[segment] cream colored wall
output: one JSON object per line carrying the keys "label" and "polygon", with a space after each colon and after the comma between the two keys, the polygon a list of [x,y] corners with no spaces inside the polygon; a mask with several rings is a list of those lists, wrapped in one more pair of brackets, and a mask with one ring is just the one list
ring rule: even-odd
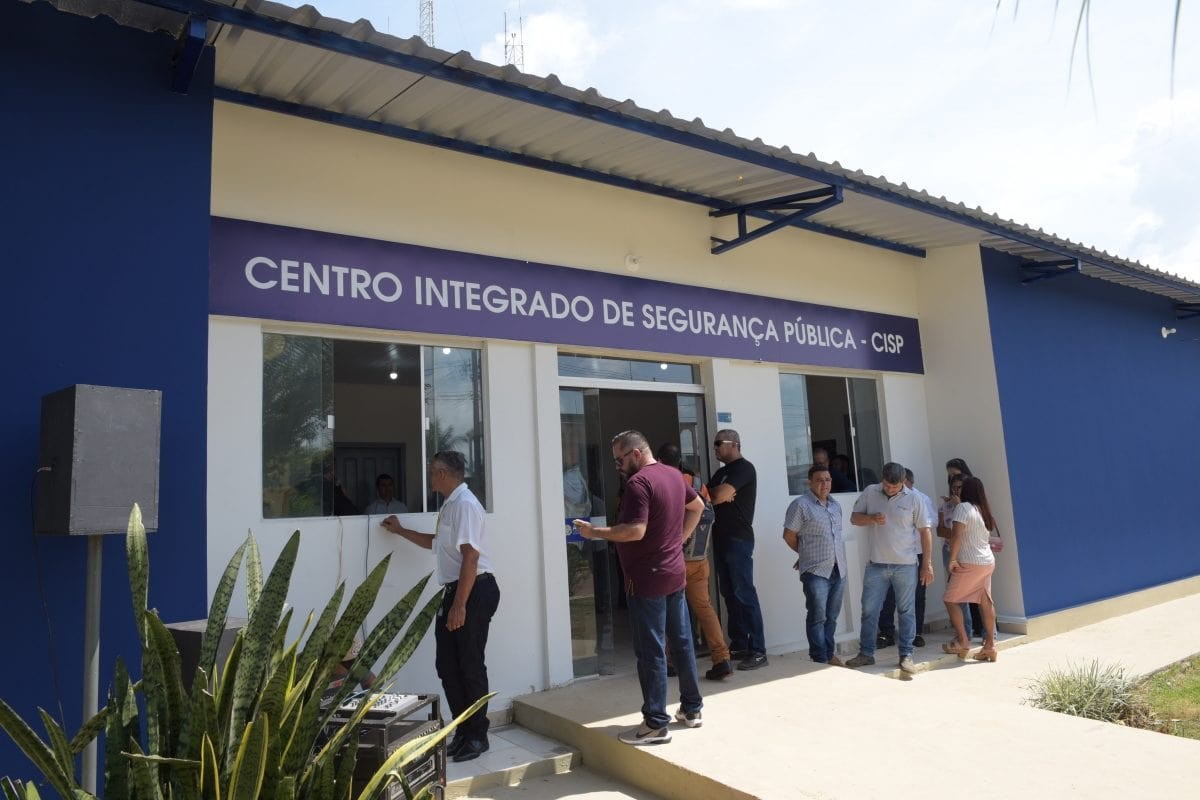
{"label": "cream colored wall", "polygon": [[[718,257],[708,253],[710,234],[729,236],[732,221],[710,221],[706,208],[220,102],[215,109],[212,214],[627,275],[623,258],[630,252],[642,258],[640,277],[914,317],[921,311],[920,260],[803,231],[784,230]],[[489,668],[500,709],[515,695],[571,680],[570,633],[561,524],[561,480],[556,351],[552,345],[494,342],[485,343],[490,506],[488,525],[502,597],[489,648]],[[293,600],[302,612],[325,601],[340,575],[354,585],[364,575],[364,561],[394,552],[384,594],[395,597],[433,567],[431,555],[380,531],[376,520],[263,520],[261,512],[261,326],[258,321],[213,318],[210,327],[209,450],[209,589],[247,528],[253,528],[268,562],[296,526],[305,531]],[[712,432],[717,411],[731,412],[759,474],[757,578],[771,652],[803,649],[803,596],[780,532],[788,501],[777,366],[720,359],[702,364]],[[884,376],[882,388],[888,423],[885,444],[894,452],[921,453],[920,438],[927,435],[919,377]],[[431,637],[422,644],[397,683],[406,691],[437,691]],[[860,575],[852,575],[840,638],[856,637]],[[306,332],[409,342],[430,340],[386,332],[306,327]],[[429,530],[433,515],[413,514],[410,525]],[[854,495],[843,496],[847,514]]]}
{"label": "cream colored wall", "polygon": [[732,236],[733,220],[711,220],[703,207],[333,126],[218,102],[214,114],[212,211],[215,215],[623,274],[626,253],[642,257],[640,277],[915,317],[918,303],[914,277],[918,259],[800,230],[784,230],[717,257],[709,254],[710,235]]}
{"label": "cream colored wall", "polygon": [[937,496],[946,493],[944,462],[955,457],[964,458],[983,483],[1007,547],[998,555],[992,590],[1001,624],[1024,625],[1025,618],[1019,571],[1019,531],[1015,531],[1006,452],[979,248],[968,246],[930,251],[918,273],[921,329],[925,360],[924,388]]}

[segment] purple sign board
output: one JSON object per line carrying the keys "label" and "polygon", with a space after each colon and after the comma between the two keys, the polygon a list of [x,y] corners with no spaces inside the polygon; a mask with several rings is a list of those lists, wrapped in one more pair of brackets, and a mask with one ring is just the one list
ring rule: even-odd
{"label": "purple sign board", "polygon": [[655,353],[915,373],[923,372],[918,323],[915,319],[474,254],[216,217],[212,218],[210,312],[214,314],[569,345],[611,348]]}

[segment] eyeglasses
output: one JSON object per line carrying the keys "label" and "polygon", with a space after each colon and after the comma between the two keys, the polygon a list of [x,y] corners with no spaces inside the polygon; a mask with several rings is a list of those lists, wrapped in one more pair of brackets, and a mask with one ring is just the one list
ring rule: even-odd
{"label": "eyeglasses", "polygon": [[718,448],[726,444],[736,444],[736,442],[732,440],[714,440],[713,445],[714,448]]}
{"label": "eyeglasses", "polygon": [[639,449],[635,447],[628,450],[624,453],[618,457],[614,457],[613,461],[615,465],[619,467],[622,466],[624,459],[630,454],[634,452]]}

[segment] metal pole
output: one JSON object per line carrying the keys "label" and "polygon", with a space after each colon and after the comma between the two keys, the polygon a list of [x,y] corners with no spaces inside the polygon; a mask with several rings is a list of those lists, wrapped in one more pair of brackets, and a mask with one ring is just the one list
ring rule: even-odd
{"label": "metal pole", "polygon": [[[88,535],[88,550],[86,584],[83,718],[84,722],[91,719],[98,711],[99,681],[99,649],[101,593],[102,558],[104,535]],[[83,751],[82,764],[82,785],[84,790],[93,795],[97,794],[98,739],[93,739]]]}

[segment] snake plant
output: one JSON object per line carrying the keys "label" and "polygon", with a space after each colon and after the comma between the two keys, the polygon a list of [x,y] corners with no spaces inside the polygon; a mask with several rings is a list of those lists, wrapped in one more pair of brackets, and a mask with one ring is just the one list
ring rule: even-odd
{"label": "snake plant", "polygon": [[[314,624],[311,612],[297,641],[285,643],[292,613],[284,604],[300,544],[300,531],[294,532],[264,579],[258,548],[252,535],[233,553],[214,593],[196,671],[187,685],[172,634],[149,603],[149,569],[146,535],[136,504],[128,522],[126,551],[134,615],[141,641],[141,677],[136,681],[118,658],[106,705],[70,739],[51,715],[39,708],[46,740],[0,699],[0,724],[41,774],[41,783],[0,779],[6,800],[38,800],[47,786],[65,800],[93,800],[81,786],[75,760],[88,744],[104,733],[104,772],[101,793],[106,800],[367,800],[395,781],[409,798],[415,796],[403,780],[403,766],[436,746],[453,728],[485,702],[485,698],[440,731],[398,750],[355,795],[352,784],[357,744],[356,728],[379,694],[371,692],[348,722],[334,722],[332,714],[362,676],[399,640],[385,659],[374,686],[385,688],[410,657],[434,619],[441,598],[436,593],[416,610],[430,576],[423,578],[383,616],[366,637],[359,655],[332,703],[321,701],[337,667],[376,601],[388,564],[388,556],[381,560],[341,608],[346,584],[339,585]],[[224,663],[217,663],[217,648],[242,564],[245,568],[248,618]]]}

